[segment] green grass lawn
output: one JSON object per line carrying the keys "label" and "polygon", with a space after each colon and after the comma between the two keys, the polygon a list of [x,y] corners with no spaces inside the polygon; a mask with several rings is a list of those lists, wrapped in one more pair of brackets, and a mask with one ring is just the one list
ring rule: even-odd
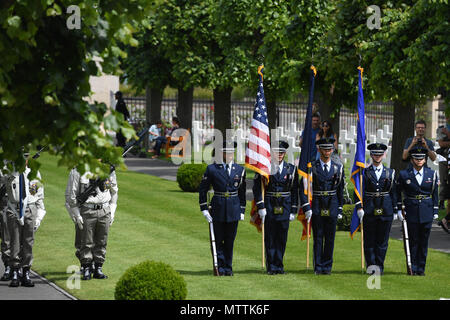
{"label": "green grass lawn", "polygon": [[286,275],[267,276],[261,266],[261,236],[249,222],[249,201],[245,221],[240,222],[235,243],[233,268],[235,277],[213,277],[209,243],[208,226],[198,207],[198,193],[183,193],[176,183],[147,175],[126,171],[118,171],[119,197],[115,221],[110,230],[106,260],[104,270],[110,279],[80,281],[80,289],[68,289],[67,280],[72,274],[66,272],[68,267],[79,264],[74,254],[74,225],[64,207],[64,193],[69,173],[67,169],[57,167],[55,159],[45,154],[39,159],[42,163],[41,172],[45,186],[45,202],[47,213],[35,237],[33,269],[80,299],[114,299],[115,284],[127,268],[148,259],[168,263],[184,277],[187,283],[188,299],[367,299],[438,299],[442,297],[450,298],[448,267],[450,263],[450,255],[433,250],[429,250],[425,277],[410,277],[405,274],[405,260],[401,241],[391,239],[385,265],[385,275],[381,278],[380,289],[368,289],[366,284],[369,277],[361,272],[359,235],[352,241],[347,232],[337,232],[335,246],[333,272],[331,276],[314,276],[312,269],[312,240],[311,244],[310,270],[306,271],[306,241],[300,241],[301,225],[298,221],[291,222],[285,258]]}

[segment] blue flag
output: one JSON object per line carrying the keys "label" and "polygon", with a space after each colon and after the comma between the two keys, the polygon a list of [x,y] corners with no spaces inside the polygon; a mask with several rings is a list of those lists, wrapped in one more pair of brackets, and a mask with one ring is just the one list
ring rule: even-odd
{"label": "blue flag", "polygon": [[[315,77],[317,72],[314,66],[311,66],[310,87],[309,95],[309,99],[307,109],[305,120],[305,124],[302,136],[301,152],[298,167],[298,172],[301,177],[308,179],[309,172],[311,167],[312,155],[312,151],[315,147],[312,143],[313,139],[312,134],[312,108],[314,93],[314,87]],[[307,188],[305,188],[305,192],[307,192]]]}
{"label": "blue flag", "polygon": [[[363,203],[363,191],[362,178],[364,173],[365,163],[365,157],[366,143],[364,119],[365,119],[364,102],[362,83],[363,68],[358,67],[359,73],[359,83],[357,105],[357,141],[356,152],[353,166],[351,172],[351,180],[354,185],[354,190],[357,198]],[[356,206],[351,219],[350,234],[352,240],[354,235],[360,227],[360,221],[358,216]]]}

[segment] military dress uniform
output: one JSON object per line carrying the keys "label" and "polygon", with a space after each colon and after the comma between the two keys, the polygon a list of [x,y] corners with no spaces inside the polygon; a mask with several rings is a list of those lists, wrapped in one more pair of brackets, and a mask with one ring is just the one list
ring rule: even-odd
{"label": "military dress uniform", "polygon": [[[338,215],[342,216],[342,208],[344,201],[344,196],[343,192],[345,175],[344,177],[343,165],[335,162],[330,158],[328,163],[323,163],[321,159],[316,160],[312,162],[312,203],[311,207],[307,197],[304,191],[306,185],[300,182],[300,192],[301,206],[307,218],[308,212],[312,210],[311,220],[314,243],[314,270],[316,274],[331,274],[333,259],[334,244]],[[323,149],[329,149],[333,148],[334,138],[325,138],[316,141],[316,145]]]}
{"label": "military dress uniform", "polygon": [[[79,237],[75,242],[76,250],[76,254],[80,261],[83,268],[83,280],[90,280],[92,271],[94,278],[101,279],[108,278],[103,274],[102,267],[105,261],[107,242],[110,225],[113,223],[115,212],[117,207],[118,189],[115,171],[113,169],[108,178],[104,180],[95,188],[95,192],[89,196],[83,204],[79,203],[78,197],[94,182],[93,176],[89,171],[81,176],[76,169],[72,169],[69,176],[68,184],[66,190],[66,201],[69,212],[78,229]],[[94,262],[95,270],[91,269]]]}
{"label": "military dress uniform", "polygon": [[[362,212],[364,229],[364,255],[367,267],[372,266],[378,266],[382,274],[384,270],[384,262],[388,246],[389,236],[394,214],[397,210],[396,190],[395,181],[395,170],[388,168],[381,164],[377,167],[373,164],[364,169],[363,180],[364,189],[363,194],[363,204],[359,200],[355,205],[358,212]],[[387,149],[386,145],[378,143],[369,144],[368,148],[372,155],[383,155]]]}
{"label": "military dress uniform", "polygon": [[[430,235],[433,219],[437,218],[439,198],[438,195],[438,177],[437,172],[425,166],[418,171],[412,166],[404,170],[400,171],[397,186],[397,206],[399,210],[404,204],[407,225],[409,236],[411,260],[411,268],[414,275],[424,275],[428,248],[428,240]],[[409,151],[412,158],[421,159],[425,158],[426,153],[426,149],[419,147],[415,147]],[[403,220],[400,210],[398,213],[399,220]]]}
{"label": "military dress uniform", "polygon": [[[272,275],[275,274],[285,274],[284,270],[283,259],[286,247],[289,226],[289,222],[293,220],[298,210],[298,174],[297,167],[284,161],[279,164],[274,165],[263,197],[261,185],[261,175],[256,173],[254,177],[253,192],[254,198],[259,212],[264,209],[264,220],[266,264],[267,273]],[[285,152],[289,145],[287,142],[281,141],[278,148],[273,149],[277,152]]]}
{"label": "military dress uniform", "polygon": [[[216,163],[208,165],[202,179],[199,188],[199,201],[200,209],[208,220],[212,219],[217,249],[218,270],[220,275],[233,275],[232,269],[233,251],[234,241],[237,233],[238,221],[243,219],[245,211],[246,201],[246,184],[245,180],[246,176],[244,167],[233,162],[228,164],[222,163]],[[207,194],[211,186],[214,191],[214,195],[211,200],[210,205],[210,212],[208,207]],[[235,142],[231,147],[224,142],[224,152],[232,150],[237,146]]]}
{"label": "military dress uniform", "polygon": [[[8,196],[7,207],[7,222],[10,239],[10,259],[9,263],[12,271],[10,287],[16,287],[20,285],[33,288],[34,284],[30,278],[30,270],[33,259],[34,234],[40,224],[46,213],[44,202],[44,188],[41,182],[41,174],[37,172],[36,179],[29,181],[28,176],[30,169],[27,167],[24,173],[14,172],[8,175],[7,180],[7,192]],[[20,197],[22,197],[22,204],[25,209],[22,217],[20,217]],[[18,275],[21,267],[23,271],[23,275],[20,280]]]}

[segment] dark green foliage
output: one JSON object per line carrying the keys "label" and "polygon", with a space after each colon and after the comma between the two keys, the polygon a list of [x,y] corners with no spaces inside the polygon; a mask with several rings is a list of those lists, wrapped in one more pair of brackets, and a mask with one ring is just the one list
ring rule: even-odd
{"label": "dark green foliage", "polygon": [[115,300],[184,300],[187,295],[187,286],[184,278],[169,265],[162,262],[156,262],[147,260],[129,268],[122,276],[117,283],[115,289]]}
{"label": "dark green foliage", "polygon": [[351,220],[354,208],[354,204],[350,204],[348,205],[344,205],[343,208],[342,219],[338,219],[337,222],[337,231],[350,231],[350,228]]}
{"label": "dark green foliage", "polygon": [[192,192],[197,192],[204,173],[206,169],[207,165],[203,163],[204,164],[184,164],[179,167],[177,174],[177,181],[179,186],[183,191]]}

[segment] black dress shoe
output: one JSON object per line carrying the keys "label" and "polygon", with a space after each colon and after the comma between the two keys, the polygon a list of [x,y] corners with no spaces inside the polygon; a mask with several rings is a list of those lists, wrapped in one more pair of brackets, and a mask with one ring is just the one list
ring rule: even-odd
{"label": "black dress shoe", "polygon": [[274,275],[277,274],[273,271],[267,271],[267,274],[270,275]]}
{"label": "black dress shoe", "polygon": [[228,271],[223,274],[226,276],[233,276],[233,272],[232,271]]}
{"label": "black dress shoe", "polygon": [[279,270],[278,269],[277,274],[286,274],[284,270]]}
{"label": "black dress shoe", "polygon": [[10,266],[6,266],[5,269],[5,271],[3,275],[0,279],[0,281],[10,281],[11,279],[11,270]]}
{"label": "black dress shoe", "polygon": [[11,277],[11,281],[9,285],[9,287],[19,287],[20,283],[18,272],[18,269],[13,269],[12,272]]}
{"label": "black dress shoe", "polygon": [[322,271],[322,274],[325,275],[331,275],[331,271]]}
{"label": "black dress shoe", "polygon": [[33,287],[35,286],[33,282],[30,278],[30,268],[28,267],[24,267],[23,270],[23,274],[21,278],[21,285],[25,287]]}
{"label": "black dress shoe", "polygon": [[96,264],[95,266],[95,270],[93,276],[96,279],[105,279],[109,278],[102,272],[102,264]]}
{"label": "black dress shoe", "polygon": [[90,263],[88,264],[84,264],[83,267],[83,271],[82,280],[91,280],[91,265]]}
{"label": "black dress shoe", "polygon": [[314,271],[315,275],[320,275],[323,273],[320,271]]}

